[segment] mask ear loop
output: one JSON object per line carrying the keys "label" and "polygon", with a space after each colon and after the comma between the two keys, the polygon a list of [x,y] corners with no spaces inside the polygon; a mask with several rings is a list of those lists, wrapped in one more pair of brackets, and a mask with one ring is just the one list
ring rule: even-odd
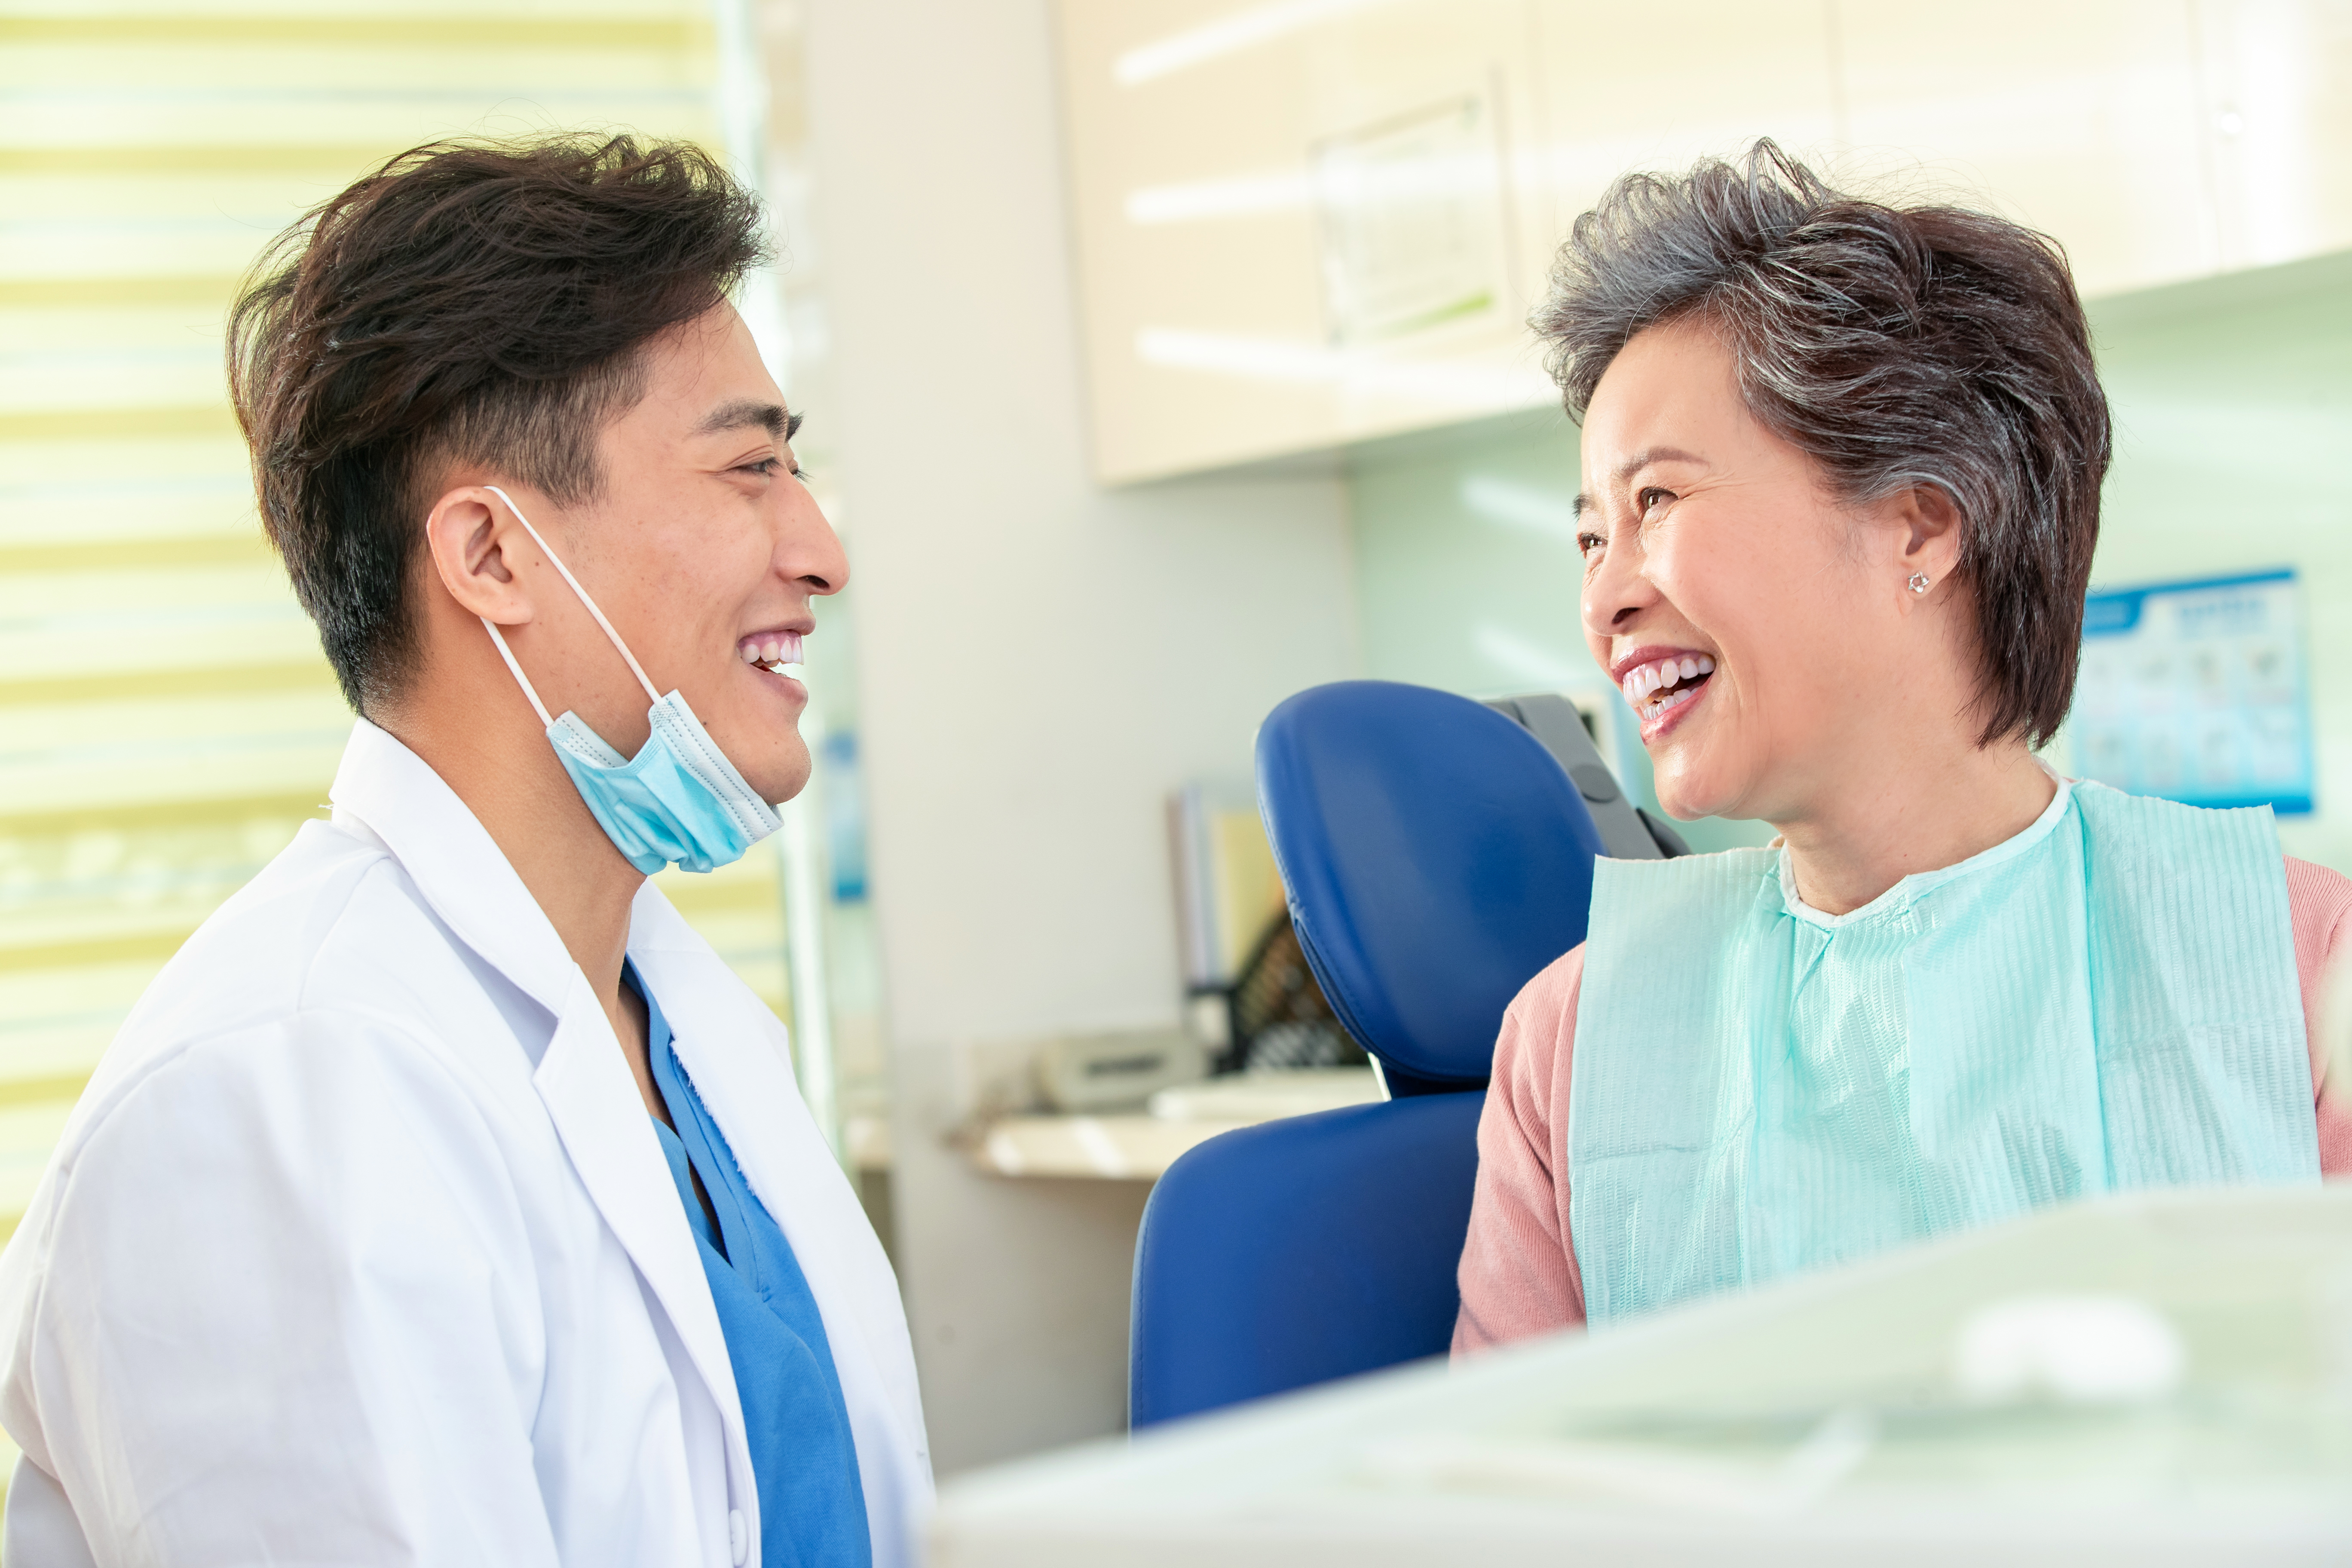
{"label": "mask ear loop", "polygon": [[[497,484],[483,486],[503,500],[577,595],[631,669],[652,703],[659,703],[661,697],[603,612],[509,496]],[[524,679],[502,637],[493,626],[491,635],[520,680]],[[534,692],[530,699],[543,720],[548,716]],[[527,693],[531,692],[528,679],[522,680]]]}
{"label": "mask ear loop", "polygon": [[486,617],[481,617],[482,622],[508,667],[520,686],[544,727],[552,729],[554,721],[515,658],[498,626]]}

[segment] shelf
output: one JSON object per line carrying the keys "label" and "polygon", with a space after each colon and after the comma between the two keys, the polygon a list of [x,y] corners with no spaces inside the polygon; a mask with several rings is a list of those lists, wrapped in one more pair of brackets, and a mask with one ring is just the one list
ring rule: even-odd
{"label": "shelf", "polygon": [[1154,1181],[1187,1151],[1222,1133],[1278,1119],[1379,1101],[1380,1092],[1370,1068],[1243,1074],[1160,1091],[1149,1112],[1094,1115],[1022,1115],[1001,1119],[987,1128],[971,1151],[973,1163],[984,1172],[1005,1176]]}

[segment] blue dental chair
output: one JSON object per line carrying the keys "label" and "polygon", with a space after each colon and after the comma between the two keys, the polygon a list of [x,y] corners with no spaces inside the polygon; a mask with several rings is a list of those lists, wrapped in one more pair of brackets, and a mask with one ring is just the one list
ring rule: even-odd
{"label": "blue dental chair", "polygon": [[1467,1227],[1476,1166],[1475,1131],[1502,1013],[1527,980],[1584,938],[1595,856],[1673,854],[1680,848],[1625,801],[1564,700],[1535,697],[1484,705],[1437,689],[1353,680],[1313,689],[1284,701],[1264,723],[1256,750],[1259,799],[1302,949],[1340,1021],[1373,1059],[1388,1100],[1272,1122],[1217,1136],[1183,1155],[1154,1187],[1139,1236],[1131,1330],[1130,1426],[1137,1427],[1446,1352],[1459,1305],[1454,1273]]}

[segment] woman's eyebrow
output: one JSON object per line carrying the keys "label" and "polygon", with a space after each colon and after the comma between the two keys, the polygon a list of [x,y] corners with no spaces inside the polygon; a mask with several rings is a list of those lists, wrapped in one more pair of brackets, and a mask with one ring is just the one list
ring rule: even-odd
{"label": "woman's eyebrow", "polygon": [[[1633,456],[1619,465],[1612,474],[1613,482],[1622,485],[1644,468],[1657,462],[1675,461],[1704,463],[1705,459],[1693,453],[1677,447],[1662,446],[1648,448]],[[1580,492],[1572,500],[1572,515],[1580,520],[1591,504],[1588,494]]]}
{"label": "woman's eyebrow", "polygon": [[1612,476],[1614,482],[1622,484],[1643,468],[1654,463],[1671,461],[1701,463],[1705,460],[1696,455],[1677,447],[1662,446],[1652,447],[1631,457],[1618,466]]}

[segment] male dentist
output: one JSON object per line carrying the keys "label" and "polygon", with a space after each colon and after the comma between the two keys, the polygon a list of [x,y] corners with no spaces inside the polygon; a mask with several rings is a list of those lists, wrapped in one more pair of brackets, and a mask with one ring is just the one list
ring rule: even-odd
{"label": "male dentist", "polygon": [[8,1565],[339,1563],[842,1565],[908,1563],[931,1483],[911,1352],[890,1266],[795,1090],[784,1030],[645,879],[668,862],[704,871],[744,855],[808,776],[795,666],[815,600],[845,582],[841,547],[797,475],[782,398],[727,296],[761,254],[758,204],[695,148],[597,137],[416,150],[330,200],[266,256],[231,319],[230,376],[268,528],[359,719],[331,791],[333,805],[190,939],[134,1009],[80,1102],[0,1270],[0,1422],[25,1450],[5,1500]]}

